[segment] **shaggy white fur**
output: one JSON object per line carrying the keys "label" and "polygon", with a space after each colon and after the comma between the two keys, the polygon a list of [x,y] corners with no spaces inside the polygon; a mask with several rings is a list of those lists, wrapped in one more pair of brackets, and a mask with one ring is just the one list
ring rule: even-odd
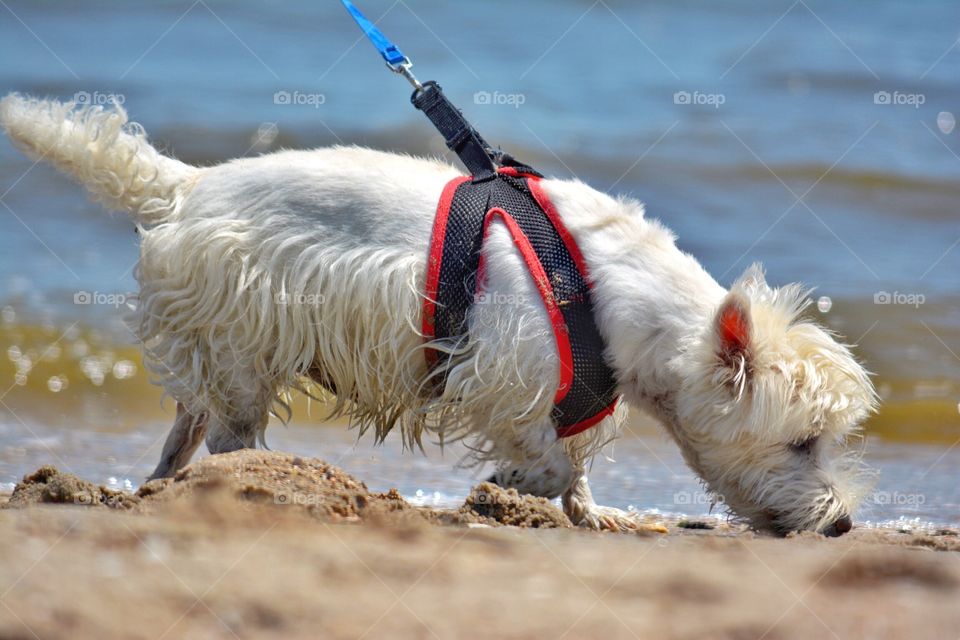
{"label": "shaggy white fur", "polygon": [[[550,417],[559,364],[548,319],[532,281],[504,226],[496,222],[485,248],[486,296],[470,309],[468,335],[460,341],[430,343],[444,354],[440,371],[428,372],[419,328],[428,243],[440,192],[460,172],[445,163],[351,147],[281,152],[200,169],[159,154],[123,112],[9,95],[0,102],[0,123],[19,147],[74,176],[107,206],[128,212],[141,230],[140,297],[131,325],[143,342],[145,361],[159,383],[178,401],[178,416],[155,476],[169,475],[186,462],[204,435],[213,453],[261,444],[270,409],[288,416],[284,395],[291,389],[336,396],[336,412],[349,414],[361,430],[372,428],[380,440],[398,424],[408,445],[419,445],[425,430],[443,441],[467,437],[479,460],[496,462],[496,482],[548,497],[564,493],[564,507],[574,520],[595,527],[630,525],[630,515],[594,504],[584,473],[591,456],[614,437],[627,412],[625,402],[602,424],[574,438],[558,440]],[[771,289],[754,267],[727,293],[692,257],[678,250],[671,232],[644,216],[642,204],[601,194],[581,182],[544,179],[542,185],[585,256],[594,288],[596,319],[625,400],[657,416],[681,448],[688,463],[734,512],[760,527],[783,531],[802,528],[841,533],[856,503],[857,462],[828,443],[842,444],[876,402],[870,380],[845,346],[799,315],[807,303],[799,286]]]}

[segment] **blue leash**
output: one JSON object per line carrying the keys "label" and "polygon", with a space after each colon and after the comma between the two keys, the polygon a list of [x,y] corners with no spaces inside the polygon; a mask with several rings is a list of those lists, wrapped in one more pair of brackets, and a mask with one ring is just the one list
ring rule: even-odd
{"label": "blue leash", "polygon": [[340,0],[344,6],[367,37],[380,53],[390,70],[405,77],[415,89],[410,100],[416,108],[424,113],[443,136],[448,147],[455,152],[471,174],[475,182],[489,179],[497,175],[498,166],[516,166],[532,171],[502,151],[494,150],[466,120],[461,112],[445,96],[439,84],[433,81],[420,83],[411,72],[412,62],[349,0]]}
{"label": "blue leash", "polygon": [[424,88],[409,70],[413,63],[349,0],[341,0],[342,3],[357,24],[371,42],[378,50],[388,66],[393,72],[403,75],[418,92]]}
{"label": "blue leash", "polygon": [[409,59],[370,21],[366,18],[360,10],[349,0],[340,0],[347,10],[372,43],[380,52],[387,64],[392,66],[404,63],[409,63]]}

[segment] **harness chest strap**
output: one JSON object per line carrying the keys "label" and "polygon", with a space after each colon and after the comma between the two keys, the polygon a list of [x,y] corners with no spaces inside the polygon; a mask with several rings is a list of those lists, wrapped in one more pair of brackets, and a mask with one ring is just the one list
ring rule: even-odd
{"label": "harness chest strap", "polygon": [[[612,413],[618,401],[614,374],[603,359],[604,344],[594,321],[590,287],[582,254],[541,187],[539,174],[527,168],[505,167],[486,179],[458,178],[448,183],[438,204],[429,253],[422,329],[427,339],[460,340],[467,333],[466,312],[483,294],[485,267],[481,248],[494,221],[502,221],[532,277],[549,317],[560,361],[560,380],[555,392],[553,415],[560,437],[568,437],[584,431]],[[435,367],[440,356],[436,350],[427,349],[428,365]]]}

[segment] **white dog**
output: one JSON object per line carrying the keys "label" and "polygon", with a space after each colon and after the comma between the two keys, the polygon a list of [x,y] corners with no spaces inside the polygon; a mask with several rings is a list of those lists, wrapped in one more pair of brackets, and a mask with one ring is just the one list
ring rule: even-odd
{"label": "white dog", "polygon": [[583,253],[592,279],[595,318],[625,402],[596,428],[559,441],[550,415],[558,379],[558,358],[546,311],[507,231],[497,223],[483,249],[489,295],[470,308],[468,339],[451,352],[440,386],[426,366],[421,321],[427,248],[441,190],[460,171],[443,162],[350,147],[280,152],[199,169],[160,154],[124,112],[10,95],[0,102],[0,123],[20,148],[74,176],[108,207],[129,212],[141,233],[140,296],[132,326],[142,342],[147,366],[179,407],[154,478],[168,476],[186,463],[205,435],[210,452],[225,452],[262,443],[270,410],[288,412],[285,391],[328,389],[361,431],[373,426],[379,439],[398,424],[407,444],[419,444],[424,429],[444,440],[466,436],[476,448],[478,460],[497,463],[496,483],[540,496],[560,496],[571,521],[598,528],[630,526],[630,514],[594,504],[584,471],[592,455],[615,435],[628,403],[654,415],[678,444],[687,463],[734,513],[758,528],[775,531],[814,530],[834,535],[848,531],[858,495],[859,458],[844,445],[875,405],[875,394],[864,368],[828,332],[799,316],[809,302],[799,285],[770,289],[758,267],[750,268],[728,292],[675,244],[673,235],[632,200],[611,198],[578,181],[543,179],[542,186]]}

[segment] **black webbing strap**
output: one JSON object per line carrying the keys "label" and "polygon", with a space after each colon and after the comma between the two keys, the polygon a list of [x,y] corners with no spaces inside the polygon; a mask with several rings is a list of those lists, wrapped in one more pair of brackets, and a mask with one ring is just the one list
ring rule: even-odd
{"label": "black webbing strap", "polygon": [[411,101],[416,108],[424,113],[444,138],[448,147],[459,157],[475,181],[485,180],[496,174],[497,166],[492,157],[493,153],[487,143],[480,135],[466,120],[461,112],[447,99],[439,85],[434,80],[423,83],[422,88],[413,93]]}

